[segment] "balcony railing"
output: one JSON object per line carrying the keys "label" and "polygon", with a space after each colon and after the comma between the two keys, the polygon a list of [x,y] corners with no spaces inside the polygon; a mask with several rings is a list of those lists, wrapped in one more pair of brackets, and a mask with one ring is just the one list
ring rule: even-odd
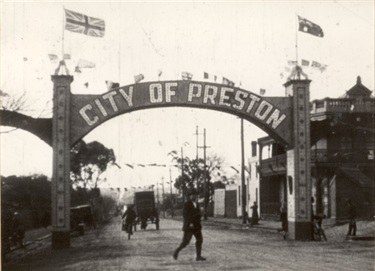
{"label": "balcony railing", "polygon": [[272,173],[278,173],[285,172],[286,168],[286,155],[284,154],[282,155],[278,155],[261,161],[261,166],[262,166],[261,170],[263,174]]}
{"label": "balcony railing", "polygon": [[[374,150],[364,149],[357,149],[353,152],[340,149],[316,149],[318,150],[311,149],[311,164],[317,163],[338,164],[356,165],[366,163],[374,163]],[[263,175],[272,174],[283,174],[286,170],[286,155],[284,154],[268,158],[261,161],[261,171]]]}
{"label": "balcony railing", "polygon": [[364,149],[356,149],[353,153],[349,150],[335,149],[319,149],[315,150],[311,150],[311,162],[314,163],[366,163],[374,161],[374,150]]}
{"label": "balcony railing", "polygon": [[341,98],[342,99],[337,99],[325,98],[327,99],[313,101],[311,113],[332,112],[348,112],[365,113],[369,113],[374,112],[375,108],[375,98],[367,98],[360,100]]}

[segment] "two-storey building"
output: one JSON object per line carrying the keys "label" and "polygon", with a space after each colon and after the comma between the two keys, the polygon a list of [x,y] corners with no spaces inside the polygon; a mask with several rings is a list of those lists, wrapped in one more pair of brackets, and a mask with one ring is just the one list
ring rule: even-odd
{"label": "two-storey building", "polygon": [[[373,216],[375,212],[375,164],[374,155],[375,145],[374,141],[375,125],[375,99],[371,91],[362,84],[360,76],[358,77],[356,84],[343,95],[337,98],[327,98],[311,101],[311,158],[312,194],[315,200],[313,208],[315,213],[324,213],[328,218],[343,219],[347,216],[346,200],[350,198],[357,207],[357,212],[359,217]],[[286,201],[287,193],[286,170],[286,160],[285,149],[274,140],[267,136],[259,139],[252,144],[252,156],[249,160],[250,175],[249,188],[250,202],[254,199],[259,199],[260,214],[263,218],[279,216],[279,209],[282,201]]]}

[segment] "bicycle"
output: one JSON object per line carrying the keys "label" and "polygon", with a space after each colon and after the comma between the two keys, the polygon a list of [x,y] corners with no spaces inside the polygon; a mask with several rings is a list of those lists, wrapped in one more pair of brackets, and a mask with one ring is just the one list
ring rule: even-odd
{"label": "bicycle", "polygon": [[321,226],[323,218],[325,218],[325,215],[315,215],[313,221],[313,237],[315,241],[322,241],[322,239],[325,241],[327,241],[327,238],[324,231]]}
{"label": "bicycle", "polygon": [[[123,223],[122,230],[126,232],[128,235],[128,240],[130,240],[131,236],[132,234],[133,236],[133,223],[127,223],[124,221]],[[134,226],[134,230],[136,230],[135,225]]]}

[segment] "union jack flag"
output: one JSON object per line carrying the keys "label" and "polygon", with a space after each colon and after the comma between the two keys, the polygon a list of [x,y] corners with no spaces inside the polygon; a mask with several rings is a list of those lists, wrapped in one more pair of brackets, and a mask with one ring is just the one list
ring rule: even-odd
{"label": "union jack flag", "polygon": [[68,10],[65,9],[66,21],[65,28],[66,30],[79,33],[94,37],[102,37],[104,36],[105,28],[105,24],[104,20],[87,16],[86,15],[75,12]]}

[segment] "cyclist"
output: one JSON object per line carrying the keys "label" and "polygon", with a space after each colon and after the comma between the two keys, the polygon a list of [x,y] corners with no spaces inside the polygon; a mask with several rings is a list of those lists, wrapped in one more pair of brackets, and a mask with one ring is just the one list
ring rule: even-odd
{"label": "cyclist", "polygon": [[137,216],[136,213],[133,208],[133,205],[128,205],[128,207],[127,209],[122,216],[122,219],[126,218],[125,219],[125,231],[131,234],[132,234],[132,226]]}

